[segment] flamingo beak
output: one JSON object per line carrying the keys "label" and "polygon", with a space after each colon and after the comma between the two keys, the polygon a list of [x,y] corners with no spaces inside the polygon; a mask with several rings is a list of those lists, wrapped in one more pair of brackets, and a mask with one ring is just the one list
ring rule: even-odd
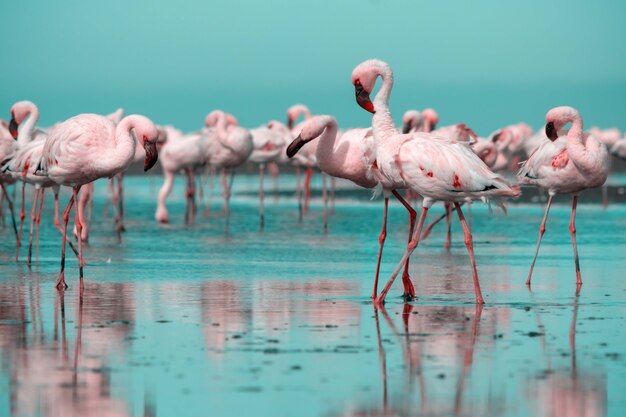
{"label": "flamingo beak", "polygon": [[371,113],[375,113],[374,106],[370,98],[369,94],[363,87],[359,82],[354,83],[356,100],[359,106]]}
{"label": "flamingo beak", "polygon": [[546,135],[551,141],[555,141],[558,137],[558,133],[553,122],[546,123],[545,130]]}
{"label": "flamingo beak", "polygon": [[9,124],[9,130],[13,138],[13,139],[17,139],[18,135],[18,125],[13,115],[12,116],[12,117]]}
{"label": "flamingo beak", "polygon": [[286,153],[289,158],[292,158],[308,141],[303,140],[300,135],[298,135],[287,148]]}
{"label": "flamingo beak", "polygon": [[496,133],[492,138],[491,141],[494,143],[498,142],[499,139],[502,133],[500,132]]}
{"label": "flamingo beak", "polygon": [[408,122],[406,122],[403,124],[402,133],[405,134],[409,133],[411,129],[412,125],[410,121]]}
{"label": "flamingo beak", "polygon": [[289,116],[288,115],[287,125],[290,130],[293,129],[294,122],[292,118]]}
{"label": "flamingo beak", "polygon": [[436,130],[437,123],[432,123],[431,127],[430,128],[431,133],[432,131]]}
{"label": "flamingo beak", "polygon": [[144,173],[150,169],[154,166],[158,159],[158,154],[157,147],[156,143],[144,141],[144,148],[146,155],[144,166]]}

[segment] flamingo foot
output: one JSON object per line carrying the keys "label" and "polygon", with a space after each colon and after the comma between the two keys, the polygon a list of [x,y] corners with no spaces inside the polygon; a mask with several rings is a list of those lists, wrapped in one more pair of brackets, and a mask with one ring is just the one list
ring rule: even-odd
{"label": "flamingo foot", "polygon": [[65,281],[64,277],[64,273],[61,273],[57,281],[56,285],[56,289],[62,291],[67,289],[68,287],[68,286]]}
{"label": "flamingo foot", "polygon": [[408,293],[403,293],[402,297],[405,302],[410,302],[415,300],[416,299],[415,295],[412,295]]}

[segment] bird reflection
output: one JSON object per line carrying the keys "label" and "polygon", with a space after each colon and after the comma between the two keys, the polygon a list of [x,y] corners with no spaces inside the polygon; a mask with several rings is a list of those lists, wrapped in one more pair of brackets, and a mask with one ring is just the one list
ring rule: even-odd
{"label": "bird reflection", "polygon": [[[0,306],[4,306],[1,300],[10,295],[15,298],[5,306],[14,306],[7,309],[0,307],[0,314],[3,320],[13,320],[23,325],[12,325],[12,334],[4,333],[8,328],[0,325],[2,347],[9,367],[10,385],[13,391],[9,397],[11,413],[17,415],[69,416],[101,415],[122,416],[131,415],[131,408],[126,402],[111,395],[111,368],[108,356],[111,350],[123,345],[122,340],[133,327],[126,325],[123,329],[114,322],[131,323],[134,317],[132,285],[126,284],[88,284],[94,287],[72,299],[64,291],[56,292],[54,303],[54,326],[46,326],[41,311],[39,284],[31,286],[0,287]],[[110,308],[111,301],[118,308]],[[45,329],[53,334],[46,336]],[[29,311],[30,321],[26,318]]]}
{"label": "bird reflection", "polygon": [[[579,417],[593,417],[606,415],[607,409],[607,397],[606,374],[600,369],[596,367],[579,367],[577,360],[576,342],[577,324],[579,305],[578,288],[572,304],[572,317],[569,329],[569,356],[570,360],[568,366],[559,365],[555,366],[547,359],[547,369],[529,381],[526,395],[531,398],[534,405],[536,415],[560,417],[574,416]],[[546,358],[551,358],[549,351],[550,347],[545,340],[545,327],[543,327],[541,345]]]}

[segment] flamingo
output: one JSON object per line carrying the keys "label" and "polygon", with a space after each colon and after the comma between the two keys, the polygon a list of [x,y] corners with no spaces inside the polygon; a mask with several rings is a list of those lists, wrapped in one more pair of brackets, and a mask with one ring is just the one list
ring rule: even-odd
{"label": "flamingo", "polygon": [[224,197],[226,221],[226,229],[227,233],[229,229],[230,208],[229,204],[232,184],[234,177],[236,168],[246,162],[252,153],[253,149],[253,142],[251,133],[247,129],[234,125],[228,126],[228,119],[227,114],[220,110],[214,110],[207,115],[205,119],[205,125],[209,134],[213,134],[214,140],[210,137],[206,142],[205,155],[205,160],[209,166],[218,169],[223,169],[225,174],[230,171],[230,181],[224,174]]}
{"label": "flamingo", "polygon": [[166,204],[167,199],[173,186],[174,179],[176,172],[185,171],[189,181],[189,183],[186,191],[187,203],[185,218],[186,222],[193,222],[194,201],[193,200],[193,171],[205,163],[202,150],[204,141],[206,141],[206,135],[202,132],[197,132],[185,135],[179,130],[170,126],[165,126],[167,140],[160,150],[159,159],[163,172],[164,181],[158,195],[158,200],[155,218],[159,223],[169,223],[170,219]]}
{"label": "flamingo", "polygon": [[20,216],[20,225],[18,243],[16,254],[17,259],[22,239],[22,232],[25,215],[25,206],[24,202],[25,186],[28,182],[35,187],[30,217],[29,246],[27,260],[27,265],[31,266],[32,252],[32,247],[35,223],[37,227],[36,250],[38,259],[38,247],[40,218],[43,205],[45,188],[53,188],[55,203],[55,212],[54,223],[56,227],[60,229],[60,224],[58,218],[58,197],[59,189],[58,185],[46,177],[36,174],[37,164],[41,157],[47,135],[45,131],[36,127],[40,114],[36,105],[29,101],[19,101],[14,104],[11,109],[12,118],[9,126],[11,133],[17,140],[17,148],[12,158],[5,165],[3,169],[11,173],[14,177],[22,182],[22,206]]}
{"label": "flamingo", "polygon": [[[56,285],[57,289],[62,290],[67,288],[64,275],[65,263],[65,253],[67,226],[72,205],[76,201],[81,187],[100,178],[111,177],[127,169],[133,159],[137,142],[134,137],[139,138],[146,152],[144,171],[150,170],[158,158],[156,143],[159,133],[156,127],[148,118],[138,115],[127,116],[117,125],[104,116],[93,114],[80,114],[56,125],[51,129],[45,143],[38,171],[57,184],[72,187],[73,193],[63,214],[64,225],[62,239],[61,269]],[[82,225],[84,221],[79,210],[74,220],[77,227],[80,287],[81,293],[83,289]]]}
{"label": "flamingo", "polygon": [[263,179],[266,164],[273,163],[278,161],[286,144],[285,135],[279,131],[270,128],[266,126],[262,126],[249,131],[252,136],[253,150],[248,160],[259,165],[259,205],[260,229],[263,230],[264,226],[264,200]]}
{"label": "flamingo", "polygon": [[610,150],[610,154],[614,156],[623,160],[626,160],[626,131],[625,134],[623,138],[617,141],[611,146]]}
{"label": "flamingo", "polygon": [[[552,108],[547,114],[545,130],[546,135],[549,140],[540,145],[529,159],[524,162],[517,175],[520,184],[533,185],[548,191],[549,196],[545,212],[540,228],[535,254],[531,265],[526,284],[530,287],[532,275],[542,238],[545,232],[546,222],[554,195],[559,194],[572,194],[572,208],[569,227],[574,253],[577,293],[582,283],[576,239],[575,217],[578,198],[578,194],[585,189],[598,187],[604,184],[608,175],[609,156],[605,145],[593,136],[583,132],[583,121],[581,115],[576,109],[566,106]],[[570,122],[571,128],[566,131],[559,131]]]}
{"label": "flamingo", "polygon": [[[376,299],[376,304],[382,304],[398,273],[418,245],[425,219],[429,209],[435,201],[453,202],[464,231],[466,245],[469,253],[477,304],[483,304],[484,300],[481,293],[474,255],[471,231],[465,220],[459,202],[490,198],[496,199],[519,196],[519,189],[510,185],[503,179],[492,172],[488,168],[472,151],[468,143],[457,142],[427,133],[400,134],[396,129],[389,108],[389,98],[393,85],[393,73],[388,64],[379,60],[373,59],[362,62],[352,71],[352,83],[355,88],[356,101],[363,108],[373,114],[372,123],[374,140],[372,150],[375,154],[376,162],[372,171],[385,188],[402,188],[407,187],[423,196],[422,209],[417,226],[403,256],[388,281],[384,289]],[[372,103],[370,95],[378,77],[382,77],[382,84]]]}
{"label": "flamingo", "polygon": [[[589,129],[589,133],[605,145],[609,151],[610,154],[620,158],[618,150],[619,146],[616,147],[621,138],[621,132],[616,128],[602,130],[595,126]],[[602,195],[602,201],[604,209],[608,207],[608,187],[606,183],[601,187]],[[611,173],[611,163],[612,161],[609,157],[609,176]]]}
{"label": "flamingo", "polygon": [[[16,143],[11,134],[5,121],[0,119],[0,167],[12,159],[15,153],[17,147]],[[16,239],[16,245],[18,244],[19,240],[14,214],[13,203],[6,188],[6,185],[14,184],[17,180],[9,173],[5,173],[0,169],[0,214],[4,223],[4,216],[1,212],[2,204],[2,200],[6,198],[11,217],[12,223]]]}

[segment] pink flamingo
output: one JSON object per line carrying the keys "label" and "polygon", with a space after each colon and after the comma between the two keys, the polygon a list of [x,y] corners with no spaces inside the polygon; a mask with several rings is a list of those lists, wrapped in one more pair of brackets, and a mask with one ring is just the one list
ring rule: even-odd
{"label": "pink flamingo", "polygon": [[[569,227],[574,253],[576,274],[577,292],[582,284],[576,240],[575,219],[578,195],[582,190],[601,186],[606,181],[608,174],[608,153],[606,147],[599,140],[583,131],[583,124],[582,117],[576,109],[566,106],[552,108],[546,115],[545,133],[549,140],[544,142],[522,166],[517,175],[520,184],[534,185],[548,191],[549,197],[545,213],[540,228],[535,254],[531,265],[526,284],[530,287],[532,275],[553,197],[557,194],[572,194],[572,209]],[[571,128],[567,131],[559,131],[571,121]]]}
{"label": "pink flamingo", "polygon": [[[589,133],[605,145],[609,151],[609,153],[618,157],[619,157],[619,152],[617,147],[615,151],[612,151],[616,145],[620,142],[621,136],[621,132],[616,128],[602,130],[595,126],[589,129]],[[608,207],[608,187],[606,183],[601,187],[602,195],[602,199],[603,207],[606,208]],[[609,157],[609,176],[611,173],[611,163],[612,161]]]}
{"label": "pink flamingo", "polygon": [[265,165],[279,161],[283,150],[286,145],[285,135],[279,131],[270,128],[266,126],[262,126],[249,131],[252,136],[253,150],[248,160],[259,165],[259,205],[260,229],[264,230],[264,193],[263,184]]}
{"label": "pink flamingo", "polygon": [[[117,125],[104,116],[92,114],[80,114],[56,125],[52,128],[45,143],[39,168],[42,175],[46,175],[57,184],[72,187],[73,193],[63,214],[64,225],[62,239],[61,269],[56,286],[58,290],[68,288],[64,278],[66,235],[70,212],[74,201],[78,201],[78,195],[81,187],[100,178],[111,177],[127,169],[133,159],[137,142],[134,137],[140,138],[146,153],[144,171],[148,170],[156,163],[158,156],[156,145],[159,132],[153,123],[144,116],[132,115],[125,118]],[[82,223],[80,210],[75,217],[75,223],[77,227],[80,286],[82,292],[83,286]]]}
{"label": "pink flamingo", "polygon": [[610,154],[616,157],[621,159],[626,160],[626,131],[623,139],[621,139],[617,141],[611,146],[610,150]]}
{"label": "pink flamingo", "polygon": [[171,127],[166,127],[167,136],[167,140],[159,152],[159,159],[163,172],[164,181],[158,195],[158,200],[155,218],[159,223],[169,223],[170,219],[166,204],[167,199],[172,189],[175,176],[178,171],[185,171],[188,179],[188,185],[186,191],[186,206],[185,221],[193,223],[194,204],[193,171],[205,163],[203,152],[203,143],[207,140],[206,135],[202,132],[197,132],[185,135],[178,129]]}
{"label": "pink flamingo", "polygon": [[[15,153],[17,146],[16,142],[9,131],[8,126],[5,121],[0,119],[0,168],[6,163],[12,159]],[[6,188],[7,185],[14,184],[17,180],[9,173],[4,173],[2,169],[0,169],[0,216],[2,216],[2,220],[4,223],[4,215],[2,212],[2,200],[6,198],[16,239],[16,245],[19,243],[19,238],[14,214],[13,203]]]}
{"label": "pink flamingo", "polygon": [[[214,110],[206,116],[205,121],[206,131],[214,136],[217,140],[209,138],[206,142],[207,147],[204,154],[206,163],[210,166],[224,171],[224,205],[226,220],[226,230],[228,233],[229,228],[230,212],[230,203],[231,190],[236,168],[246,162],[252,153],[253,149],[253,140],[250,131],[236,125],[232,125],[228,126],[228,119],[227,114],[220,110]],[[225,176],[230,171],[230,180]]]}
{"label": "pink flamingo", "polygon": [[[378,182],[372,175],[372,165],[375,161],[372,155],[368,153],[371,149],[373,137],[371,128],[363,128],[346,130],[339,138],[337,134],[337,121],[331,116],[316,116],[304,122],[300,135],[287,147],[287,155],[291,158],[307,143],[319,138],[316,154],[320,169],[330,176],[347,179],[361,187],[371,189],[377,186]],[[382,230],[379,236],[379,247],[373,293],[371,298],[376,299],[378,281],[383,248],[386,237],[386,229],[389,194],[393,194],[405,207],[409,212],[411,229],[417,213],[402,198],[396,190],[387,190],[385,194],[383,223]],[[406,263],[403,278],[405,299],[412,299],[415,294],[408,272],[408,262]]]}
{"label": "pink flamingo", "polygon": [[[474,256],[471,231],[464,217],[459,203],[477,199],[515,197],[519,196],[519,189],[511,186],[504,180],[489,170],[485,164],[473,153],[467,143],[453,141],[426,133],[401,134],[396,130],[389,108],[389,98],[393,85],[393,74],[388,64],[379,60],[367,60],[357,66],[352,73],[352,84],[354,85],[357,103],[363,108],[373,114],[372,122],[376,163],[371,170],[384,188],[401,188],[408,187],[424,197],[418,223],[406,251],[380,295],[376,299],[376,303],[382,304],[396,277],[418,244],[424,222],[429,209],[435,201],[453,202],[455,206],[465,235],[465,242],[469,253],[477,304],[484,303],[480,288]],[[370,96],[378,77],[382,77],[382,84],[372,103]]]}
{"label": "pink flamingo", "polygon": [[58,220],[58,197],[59,189],[58,185],[46,177],[36,174],[37,163],[40,159],[47,136],[46,132],[36,127],[39,117],[39,111],[36,105],[29,101],[21,101],[14,104],[11,110],[12,118],[10,124],[10,130],[13,137],[17,139],[17,148],[11,160],[6,164],[4,169],[12,173],[16,179],[22,180],[22,206],[20,216],[20,223],[19,242],[16,253],[17,258],[21,244],[22,229],[25,216],[25,206],[24,201],[25,187],[27,183],[34,186],[35,190],[30,217],[29,244],[27,263],[30,267],[32,256],[32,247],[35,225],[37,226],[36,239],[36,258],[38,258],[38,252],[39,228],[41,213],[43,206],[45,188],[52,187],[55,200],[55,212],[54,223],[56,227],[60,229],[60,224]]}

